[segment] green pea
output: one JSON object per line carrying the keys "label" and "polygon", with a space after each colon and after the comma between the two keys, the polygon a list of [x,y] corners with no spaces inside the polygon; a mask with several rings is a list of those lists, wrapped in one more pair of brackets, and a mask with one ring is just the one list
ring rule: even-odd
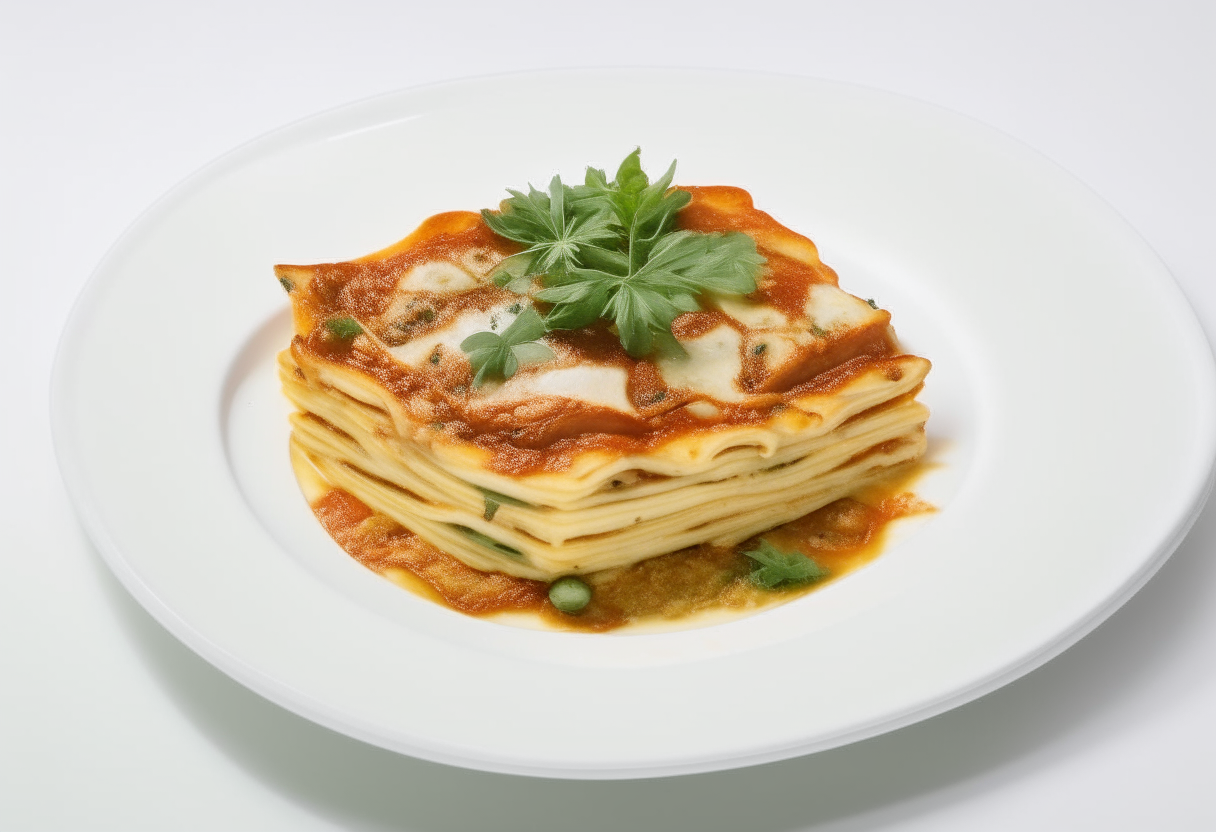
{"label": "green pea", "polygon": [[591,588],[584,582],[576,577],[568,576],[559,579],[552,584],[549,589],[549,598],[554,607],[563,612],[572,613],[583,609],[590,602],[592,593]]}

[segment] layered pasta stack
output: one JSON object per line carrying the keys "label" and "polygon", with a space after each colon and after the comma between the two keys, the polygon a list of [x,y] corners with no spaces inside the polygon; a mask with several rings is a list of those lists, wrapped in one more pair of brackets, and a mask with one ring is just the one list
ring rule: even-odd
{"label": "layered pasta stack", "polygon": [[[900,351],[886,311],[842,291],[811,242],[754,208],[746,192],[733,188],[699,188],[681,221],[700,230],[738,229],[752,236],[767,261],[756,292],[746,297],[705,297],[702,310],[681,315],[671,329],[683,350],[638,360],[625,355],[604,321],[583,331],[546,333],[547,359],[521,365],[508,379],[476,385],[463,343],[474,331],[504,332],[514,320],[543,304],[494,284],[490,275],[515,248],[489,231],[477,213],[438,214],[396,246],[360,260],[315,266],[279,266],[277,272],[293,301],[295,339],[278,358],[284,391],[299,411],[292,416],[292,460],[310,499],[338,487],[474,569],[543,580],[612,569],[700,544],[733,545],[857,491],[924,453],[927,409],[916,400],[930,362]],[[350,331],[335,333],[334,320],[346,321]]]}

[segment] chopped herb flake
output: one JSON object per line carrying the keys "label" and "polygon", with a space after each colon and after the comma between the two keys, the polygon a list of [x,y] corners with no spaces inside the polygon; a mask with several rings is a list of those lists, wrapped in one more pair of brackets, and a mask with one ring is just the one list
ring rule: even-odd
{"label": "chopped herb flake", "polygon": [[430,356],[429,360],[432,365],[439,365],[441,358],[440,352],[437,347]]}
{"label": "chopped herb flake", "polygon": [[499,542],[488,536],[471,528],[459,524],[453,527],[474,542],[510,558],[517,560],[526,560],[524,553],[519,550]]}
{"label": "chopped herb flake", "polygon": [[778,549],[763,538],[754,549],[743,551],[743,554],[758,564],[749,576],[752,583],[761,588],[769,590],[791,587],[822,579],[829,574],[828,570],[801,552],[789,552]]}
{"label": "chopped herb flake", "polygon": [[279,281],[284,290],[290,293],[294,290],[294,282],[290,279],[286,277],[280,277]]}
{"label": "chopped herb flake", "polygon": [[477,486],[473,486],[487,498],[491,499],[500,504],[521,507],[531,507],[531,504],[510,496]]}
{"label": "chopped herb flake", "polygon": [[483,516],[485,520],[492,521],[501,505],[506,505],[520,507],[531,507],[529,503],[517,499],[479,486],[475,486],[483,495],[485,508]]}
{"label": "chopped herb flake", "polygon": [[341,317],[328,320],[325,325],[328,331],[335,337],[344,340],[351,340],[364,332],[363,328],[354,318],[348,317]]}
{"label": "chopped herb flake", "polygon": [[877,310],[879,307],[874,298],[870,298],[866,301],[872,308]]}
{"label": "chopped herb flake", "polygon": [[767,349],[767,343],[759,343],[753,348],[752,353],[753,355],[758,356],[762,355]]}

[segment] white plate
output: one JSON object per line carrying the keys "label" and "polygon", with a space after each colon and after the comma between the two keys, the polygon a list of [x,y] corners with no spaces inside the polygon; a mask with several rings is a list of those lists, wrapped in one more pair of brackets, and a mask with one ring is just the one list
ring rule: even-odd
{"label": "white plate", "polygon": [[[54,369],[52,426],[65,479],[90,536],[130,592],[177,637],[234,678],[293,711],[351,736],[418,757],[489,770],[564,777],[613,778],[705,771],[785,758],[871,736],[951,708],[1022,675],[1080,638],[1133,593],[1178,545],[1211,487],[1216,405],[1212,352],[1159,259],[1118,216],[1081,185],[1033,151],[966,118],[884,93],[800,79],[702,72],[598,71],[484,79],[404,92],[315,117],[244,146],[183,183],[140,218],[99,266],[71,315]],[[495,205],[506,187],[615,163],[639,143],[652,171],[678,157],[678,183],[734,183],[751,189],[759,206],[816,240],[846,289],[889,307],[906,344],[935,362],[926,393],[936,469],[923,491],[942,507],[870,566],[791,604],[730,624],[672,633],[616,636],[540,632],[469,619],[411,596],[352,562],[317,527],[294,484],[286,458],[286,422],[270,360],[287,338],[286,302],[270,266],[347,259],[392,244],[432,212]]]}

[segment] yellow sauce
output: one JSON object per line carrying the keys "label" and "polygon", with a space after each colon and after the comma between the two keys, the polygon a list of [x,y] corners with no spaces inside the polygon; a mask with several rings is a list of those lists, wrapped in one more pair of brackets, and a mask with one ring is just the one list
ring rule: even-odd
{"label": "yellow sauce", "polygon": [[[421,595],[468,615],[485,616],[509,612],[532,613],[551,628],[601,632],[632,624],[659,621],[675,622],[709,610],[756,610],[799,597],[872,561],[882,551],[890,524],[896,519],[935,510],[906,490],[923,467],[912,464],[854,497],[842,498],[814,512],[731,547],[701,545],[645,560],[627,567],[582,576],[593,589],[592,602],[576,615],[558,611],[549,601],[545,582],[476,570],[431,545],[385,516],[376,513],[345,491],[333,489],[311,505],[319,521],[346,552],[368,568]],[[743,553],[756,547],[760,538],[785,551],[800,551],[828,570],[828,578],[792,588],[766,590],[754,585],[748,576],[757,564]]]}

